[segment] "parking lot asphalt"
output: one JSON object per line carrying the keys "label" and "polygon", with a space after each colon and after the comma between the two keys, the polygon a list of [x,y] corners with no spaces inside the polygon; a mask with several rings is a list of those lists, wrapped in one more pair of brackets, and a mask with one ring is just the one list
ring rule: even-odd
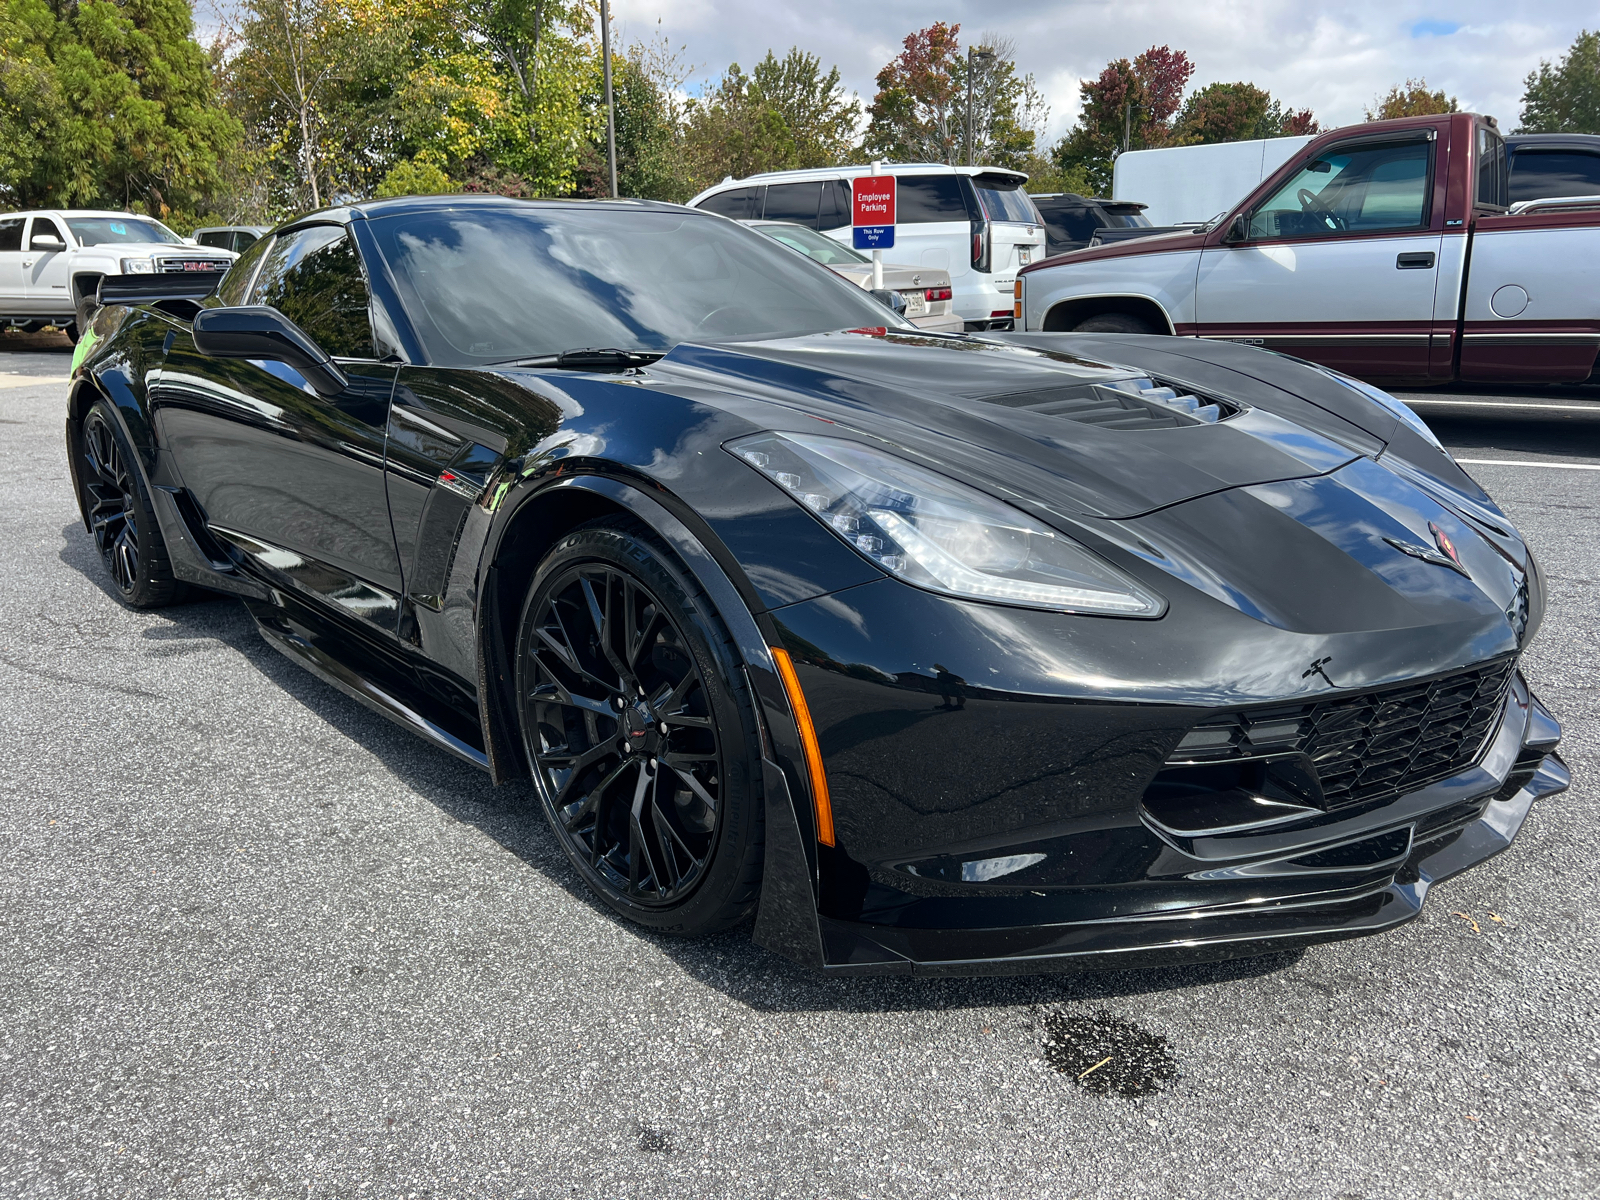
{"label": "parking lot asphalt", "polygon": [[[1000,980],[822,980],[750,945],[747,930],[692,944],[655,937],[620,922],[587,897],[521,787],[502,788],[360,707],[268,649],[237,602],[217,598],[140,614],[110,595],[71,496],[62,443],[65,349],[0,339],[0,966],[0,1197],[1252,1197],[1384,1200],[1394,1197],[1581,1197],[1600,1191],[1600,916],[1596,880],[1600,472],[1539,464],[1600,465],[1600,393],[1472,394],[1417,406],[1475,474],[1529,536],[1549,576],[1550,610],[1524,669],[1565,727],[1573,790],[1538,803],[1509,851],[1433,891],[1420,920],[1383,936],[1225,966]],[[1131,1099],[1075,1073],[1098,1035],[1160,1062],[1155,1093]],[[1485,407],[1482,402],[1577,404],[1578,411]]]}

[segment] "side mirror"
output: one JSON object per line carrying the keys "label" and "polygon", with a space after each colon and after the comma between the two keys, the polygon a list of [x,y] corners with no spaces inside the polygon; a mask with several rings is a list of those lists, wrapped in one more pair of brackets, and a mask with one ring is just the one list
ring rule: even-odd
{"label": "side mirror", "polygon": [[870,294],[897,314],[903,316],[907,308],[907,303],[905,297],[895,290],[887,288],[871,289]]}
{"label": "side mirror", "polygon": [[208,357],[254,359],[283,362],[301,374],[316,393],[324,397],[336,396],[348,386],[348,378],[323,350],[292,321],[269,305],[208,308],[196,315],[193,324],[193,341],[198,352]]}
{"label": "side mirror", "polygon": [[30,238],[30,250],[50,252],[65,250],[67,245],[58,237],[50,234],[40,234]]}
{"label": "side mirror", "polygon": [[1223,242],[1231,244],[1248,240],[1249,234],[1249,219],[1243,214],[1238,214],[1231,221]]}

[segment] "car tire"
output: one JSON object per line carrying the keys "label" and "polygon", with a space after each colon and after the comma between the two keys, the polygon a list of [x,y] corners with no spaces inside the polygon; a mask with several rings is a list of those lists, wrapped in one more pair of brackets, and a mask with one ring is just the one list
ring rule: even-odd
{"label": "car tire", "polygon": [[519,621],[514,674],[520,730],[540,805],[566,855],[591,889],[613,910],[657,932],[686,936],[712,934],[741,922],[753,911],[759,895],[764,839],[759,728],[752,694],[727,627],[698,583],[644,524],[628,518],[607,518],[578,527],[561,538],[537,566]]}
{"label": "car tire", "polygon": [[97,399],[82,422],[72,427],[73,474],[83,515],[117,595],[129,607],[141,609],[161,607],[182,599],[185,585],[174,578],[167,551],[151,505],[150,491],[137,458],[110,401]]}
{"label": "car tire", "polygon": [[1081,322],[1074,328],[1073,332],[1100,333],[1149,334],[1156,332],[1144,319],[1127,313],[1118,312],[1096,314]]}

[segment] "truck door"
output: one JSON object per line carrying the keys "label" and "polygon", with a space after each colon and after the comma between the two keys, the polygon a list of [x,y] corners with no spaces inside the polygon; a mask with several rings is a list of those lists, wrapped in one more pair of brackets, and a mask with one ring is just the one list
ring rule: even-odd
{"label": "truck door", "polygon": [[27,218],[20,216],[0,218],[0,316],[20,315],[22,311],[23,289],[23,274],[22,261],[24,257],[22,239]]}
{"label": "truck door", "polygon": [[[47,217],[34,217],[28,235],[28,250],[23,259],[24,287],[27,307],[30,312],[45,316],[64,316],[73,312],[75,306],[68,287],[68,247],[73,245],[61,223]],[[60,249],[46,249],[36,245],[40,237],[58,239],[64,246]]]}
{"label": "truck door", "polygon": [[1336,143],[1304,165],[1246,217],[1241,237],[1204,249],[1197,279],[1198,332],[1201,336],[1250,341],[1361,376],[1427,379],[1443,235],[1433,218],[1436,145],[1431,127]]}

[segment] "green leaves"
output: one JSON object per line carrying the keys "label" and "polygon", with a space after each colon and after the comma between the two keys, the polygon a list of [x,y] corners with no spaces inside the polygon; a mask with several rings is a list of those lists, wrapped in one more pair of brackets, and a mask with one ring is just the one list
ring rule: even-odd
{"label": "green leaves", "polygon": [[0,11],[0,175],[0,195],[17,206],[68,205],[138,206],[159,217],[201,204],[219,180],[218,165],[241,136],[239,123],[216,107],[209,58],[192,37],[192,19],[185,0],[89,0],[58,13],[42,0],[6,0]]}
{"label": "green leaves", "polygon": [[1581,31],[1567,53],[1554,65],[1546,61],[1526,77],[1519,133],[1600,133],[1600,32]]}

